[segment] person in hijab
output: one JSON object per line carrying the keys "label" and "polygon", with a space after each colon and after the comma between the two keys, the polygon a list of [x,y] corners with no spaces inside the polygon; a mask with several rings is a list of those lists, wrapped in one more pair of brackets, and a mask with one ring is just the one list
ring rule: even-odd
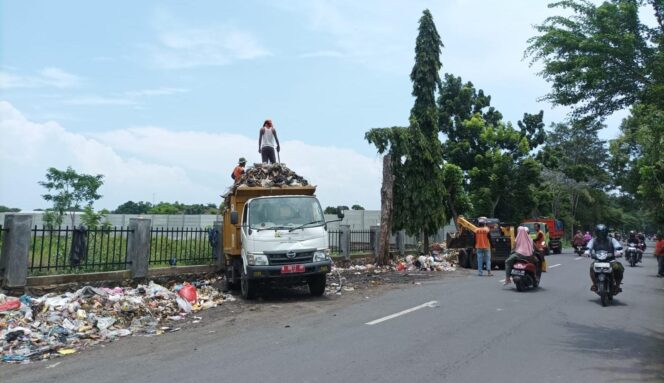
{"label": "person in hijab", "polygon": [[535,264],[538,271],[540,270],[540,262],[538,258],[533,255],[534,251],[534,244],[528,233],[528,228],[524,226],[519,226],[517,230],[517,234],[515,242],[514,252],[508,258],[505,262],[505,266],[506,276],[504,284],[507,285],[511,282],[511,271],[517,259],[521,259]]}

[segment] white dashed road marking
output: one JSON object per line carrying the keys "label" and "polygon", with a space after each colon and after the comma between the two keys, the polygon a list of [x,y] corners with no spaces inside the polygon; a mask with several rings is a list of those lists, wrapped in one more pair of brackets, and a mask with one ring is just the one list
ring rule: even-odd
{"label": "white dashed road marking", "polygon": [[426,307],[432,308],[436,306],[438,302],[434,300],[412,308],[401,311],[397,313],[386,316],[366,323],[368,325],[374,325],[401,316]]}
{"label": "white dashed road marking", "polygon": [[560,264],[555,264],[547,267],[550,268],[554,268],[562,265]]}
{"label": "white dashed road marking", "polygon": [[585,257],[577,257],[573,260],[580,260],[584,258]]}

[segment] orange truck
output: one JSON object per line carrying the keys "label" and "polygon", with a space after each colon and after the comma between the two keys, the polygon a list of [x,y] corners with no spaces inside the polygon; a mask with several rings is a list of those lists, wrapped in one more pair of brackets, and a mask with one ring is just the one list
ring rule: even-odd
{"label": "orange truck", "polygon": [[523,221],[522,225],[528,227],[531,234],[534,233],[534,224],[539,223],[545,235],[545,239],[546,245],[545,250],[545,254],[549,254],[549,252],[553,252],[555,254],[560,254],[562,251],[562,239],[564,235],[564,226],[562,221],[549,217],[539,217],[537,218],[530,218]]}

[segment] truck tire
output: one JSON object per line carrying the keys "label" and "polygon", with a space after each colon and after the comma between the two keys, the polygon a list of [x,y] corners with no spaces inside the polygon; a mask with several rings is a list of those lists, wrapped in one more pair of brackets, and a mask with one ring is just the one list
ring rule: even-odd
{"label": "truck tire", "polygon": [[477,256],[476,252],[471,250],[468,254],[469,264],[470,268],[476,270],[478,266],[477,257]]}
{"label": "truck tire", "polygon": [[249,279],[243,269],[241,280],[241,294],[242,298],[248,300],[252,300],[256,298],[258,290],[258,286],[256,281]]}
{"label": "truck tire", "polygon": [[469,258],[468,254],[465,249],[460,249],[458,255],[458,262],[460,267],[466,268],[466,269],[470,267]]}
{"label": "truck tire", "polygon": [[324,295],[326,284],[326,274],[319,274],[321,275],[316,275],[309,277],[308,282],[309,289],[311,295],[316,297]]}
{"label": "truck tire", "polygon": [[562,247],[557,247],[559,248],[554,249],[554,254],[561,254],[562,252]]}

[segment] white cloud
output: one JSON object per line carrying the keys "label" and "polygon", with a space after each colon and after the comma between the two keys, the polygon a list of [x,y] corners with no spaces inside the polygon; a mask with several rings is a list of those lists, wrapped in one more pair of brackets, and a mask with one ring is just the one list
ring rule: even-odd
{"label": "white cloud", "polygon": [[[0,102],[0,135],[4,138],[0,143],[0,204],[28,209],[48,206],[39,196],[44,192],[37,182],[43,180],[47,167],[64,168],[68,166],[87,174],[103,174],[106,182],[100,190],[104,197],[96,204],[97,208],[114,208],[128,200],[152,200],[154,193],[156,201],[179,201],[187,203],[219,202],[220,196],[231,183],[230,174],[239,156],[247,157],[250,163],[259,160],[256,139],[238,135],[187,131],[181,132],[154,127],[145,127],[110,131],[93,137],[71,132],[55,122],[40,123],[29,120],[8,102]],[[318,195],[323,205],[353,204],[357,203],[368,208],[379,208],[380,202],[379,186],[380,166],[378,159],[365,156],[348,149],[316,146],[297,141],[284,141],[282,145],[281,159],[291,168],[318,186]]]}
{"label": "white cloud", "polygon": [[154,23],[157,35],[157,43],[151,47],[153,58],[158,65],[167,69],[175,69],[205,66],[216,66],[225,65],[238,60],[248,60],[270,55],[269,51],[261,45],[257,38],[251,33],[229,23],[225,23],[209,26],[184,26],[168,14],[161,12],[156,15]]}
{"label": "white cloud", "polygon": [[79,86],[82,81],[80,77],[55,67],[47,67],[40,70],[36,75],[21,75],[6,71],[0,71],[0,88],[4,89],[17,88],[36,88],[43,87],[70,88]]}

